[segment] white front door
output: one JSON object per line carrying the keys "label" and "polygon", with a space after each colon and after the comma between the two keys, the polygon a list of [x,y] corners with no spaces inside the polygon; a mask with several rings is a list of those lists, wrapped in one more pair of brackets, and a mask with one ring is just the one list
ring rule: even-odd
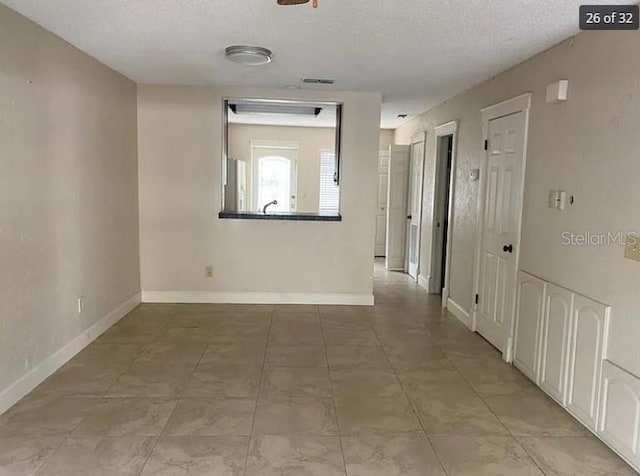
{"label": "white front door", "polygon": [[388,184],[387,222],[386,257],[386,269],[404,271],[405,259],[406,235],[407,189],[409,166],[409,146],[401,145],[392,145],[390,149]]}
{"label": "white front door", "polygon": [[422,206],[423,176],[425,142],[424,144],[424,136],[421,140],[414,142],[411,146],[410,175],[407,222],[408,229],[407,252],[407,271],[410,276],[417,279],[419,269],[420,253],[421,222]]}
{"label": "white front door", "polygon": [[385,256],[386,250],[387,213],[388,183],[389,155],[389,151],[381,151],[379,156],[378,175],[378,198],[376,222],[375,256]]}
{"label": "white front door", "polygon": [[488,142],[487,161],[484,174],[483,224],[481,237],[478,308],[476,330],[502,352],[506,349],[511,332],[515,309],[515,301],[518,243],[520,225],[526,118],[524,112],[519,112],[488,121]]}
{"label": "white front door", "polygon": [[296,212],[297,176],[297,149],[261,147],[253,147],[253,173],[254,177],[253,198],[254,209],[260,211],[269,203],[274,201],[278,202],[268,207],[270,212]]}

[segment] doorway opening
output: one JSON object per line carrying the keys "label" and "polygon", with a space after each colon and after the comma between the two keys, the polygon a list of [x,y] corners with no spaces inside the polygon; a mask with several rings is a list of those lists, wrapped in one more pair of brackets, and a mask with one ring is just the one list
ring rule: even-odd
{"label": "doorway opening", "polygon": [[450,267],[451,259],[451,243],[454,207],[454,194],[456,167],[456,153],[457,121],[451,121],[435,128],[435,163],[433,196],[431,253],[428,288],[429,293],[441,295],[443,308],[448,306]]}
{"label": "doorway opening", "polygon": [[438,137],[437,152],[437,167],[435,185],[435,189],[434,238],[434,255],[432,277],[433,275],[432,293],[442,295],[446,285],[446,264],[448,256],[448,245],[450,237],[449,224],[449,213],[451,198],[453,150],[453,133],[445,136]]}

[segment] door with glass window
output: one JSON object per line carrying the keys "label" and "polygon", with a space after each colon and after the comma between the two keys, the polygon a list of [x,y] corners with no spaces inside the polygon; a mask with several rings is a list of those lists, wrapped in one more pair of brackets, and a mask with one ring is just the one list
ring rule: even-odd
{"label": "door with glass window", "polygon": [[269,203],[268,212],[296,212],[297,182],[297,149],[255,147],[253,151],[253,203],[256,210],[261,211]]}

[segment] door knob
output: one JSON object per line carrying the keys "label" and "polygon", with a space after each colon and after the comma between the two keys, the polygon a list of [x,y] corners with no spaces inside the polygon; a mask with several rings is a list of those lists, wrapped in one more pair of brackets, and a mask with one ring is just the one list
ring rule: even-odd
{"label": "door knob", "polygon": [[412,219],[412,215],[408,215],[407,218],[407,219],[411,220]]}
{"label": "door knob", "polygon": [[513,251],[513,246],[514,245],[511,244],[503,246],[503,251],[505,252],[512,253]]}

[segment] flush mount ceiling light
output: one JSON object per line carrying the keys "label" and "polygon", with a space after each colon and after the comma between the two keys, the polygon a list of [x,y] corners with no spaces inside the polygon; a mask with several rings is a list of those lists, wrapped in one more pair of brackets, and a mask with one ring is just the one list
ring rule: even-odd
{"label": "flush mount ceiling light", "polygon": [[[277,0],[277,4],[283,6],[297,5],[309,3],[310,0]],[[318,7],[318,0],[313,0],[313,7],[316,8]]]}
{"label": "flush mount ceiling light", "polygon": [[241,45],[235,45],[225,48],[225,57],[231,61],[240,64],[250,66],[257,66],[267,64],[271,62],[273,56],[272,51],[266,48],[260,47]]}

